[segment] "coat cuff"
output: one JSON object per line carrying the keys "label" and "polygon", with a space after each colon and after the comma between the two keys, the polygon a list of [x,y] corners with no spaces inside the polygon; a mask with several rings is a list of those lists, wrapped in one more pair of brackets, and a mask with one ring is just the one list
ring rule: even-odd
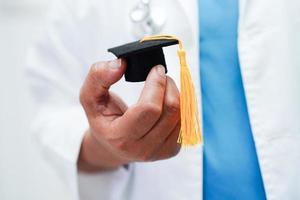
{"label": "coat cuff", "polygon": [[[66,108],[65,106],[61,106],[61,110],[58,105],[55,107],[42,107],[39,111],[32,127],[33,138],[37,144],[41,149],[43,153],[43,157],[57,172],[63,183],[66,184],[72,199],[79,200],[79,191],[85,191],[78,187],[82,187],[85,188],[94,184],[99,185],[98,189],[106,188],[110,185],[106,183],[113,183],[115,188],[118,182],[121,184],[119,188],[125,188],[124,183],[128,178],[129,171],[123,168],[120,168],[112,172],[103,172],[91,177],[80,173],[82,178],[78,180],[78,175],[77,162],[83,137],[85,132],[88,128],[88,123],[83,109],[79,106],[75,106]],[[103,199],[102,196],[97,198]],[[79,181],[83,181],[82,185]],[[102,194],[107,196],[108,194]]]}

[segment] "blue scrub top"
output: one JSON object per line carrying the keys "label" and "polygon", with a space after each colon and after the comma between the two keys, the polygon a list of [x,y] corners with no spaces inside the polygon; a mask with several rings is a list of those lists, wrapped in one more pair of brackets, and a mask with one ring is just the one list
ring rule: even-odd
{"label": "blue scrub top", "polygon": [[200,0],[200,46],[201,80],[203,103],[204,155],[203,187],[204,196],[204,200],[254,200],[266,199],[264,188],[259,166],[249,120],[241,75],[237,50],[238,0]]}

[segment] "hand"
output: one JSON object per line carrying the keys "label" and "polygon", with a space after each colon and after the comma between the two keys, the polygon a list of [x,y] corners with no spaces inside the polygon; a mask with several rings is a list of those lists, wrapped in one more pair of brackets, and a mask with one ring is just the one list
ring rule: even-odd
{"label": "hand", "polygon": [[87,171],[109,170],[132,162],[145,161],[152,161],[166,159],[176,155],[180,149],[180,145],[176,142],[180,131],[180,111],[179,92],[173,80],[165,75],[165,70],[163,66],[159,66],[153,67],[148,76],[138,102],[133,106],[128,108],[124,102],[116,95],[109,91],[110,86],[118,81],[124,73],[126,68],[126,63],[121,59],[113,61],[96,63],[92,66],[81,89],[80,98],[81,103],[86,113],[90,127],[84,136],[78,163],[80,169]]}

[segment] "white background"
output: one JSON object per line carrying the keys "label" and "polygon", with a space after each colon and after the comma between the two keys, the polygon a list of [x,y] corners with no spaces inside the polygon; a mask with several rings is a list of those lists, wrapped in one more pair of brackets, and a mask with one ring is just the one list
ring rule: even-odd
{"label": "white background", "polygon": [[29,92],[26,86],[26,80],[22,72],[25,62],[27,46],[37,38],[43,27],[45,18],[45,14],[49,7],[49,0],[0,0],[0,200],[40,200],[67,199],[66,191],[58,176],[52,168],[46,164],[39,152],[33,146],[28,129],[33,114],[30,109],[34,106],[30,98]]}

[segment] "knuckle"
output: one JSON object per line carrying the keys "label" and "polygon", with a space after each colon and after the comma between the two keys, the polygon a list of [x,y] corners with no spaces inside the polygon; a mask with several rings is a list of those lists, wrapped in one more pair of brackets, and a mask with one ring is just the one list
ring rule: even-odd
{"label": "knuckle", "polygon": [[112,146],[119,151],[124,152],[126,152],[128,149],[128,142],[126,140],[122,139],[107,139],[111,146]]}
{"label": "knuckle", "polygon": [[140,116],[139,116],[141,120],[146,120],[144,121],[152,120],[154,118],[158,118],[161,114],[162,110],[161,106],[157,105],[153,103],[149,103],[142,105],[140,113]]}
{"label": "knuckle", "polygon": [[153,103],[148,103],[147,105],[146,103],[144,110],[145,108],[145,111],[151,114],[152,113],[154,115],[160,115],[160,114],[162,110],[161,106],[157,105]]}
{"label": "knuckle", "polygon": [[180,102],[178,97],[174,97],[172,98],[168,98],[170,99],[166,100],[165,104],[165,108],[164,108],[167,112],[172,113],[179,113],[180,109]]}
{"label": "knuckle", "polygon": [[85,110],[85,111],[87,111],[86,109],[92,108],[91,107],[92,104],[93,106],[93,98],[92,100],[91,96],[87,90],[83,87],[80,91],[79,100],[80,103]]}
{"label": "knuckle", "polygon": [[99,73],[99,71],[102,71],[98,69],[96,72],[96,70],[92,70],[89,72],[89,76],[88,74],[87,80],[91,87],[92,85],[93,87],[93,84],[98,82],[101,77],[102,72]]}

